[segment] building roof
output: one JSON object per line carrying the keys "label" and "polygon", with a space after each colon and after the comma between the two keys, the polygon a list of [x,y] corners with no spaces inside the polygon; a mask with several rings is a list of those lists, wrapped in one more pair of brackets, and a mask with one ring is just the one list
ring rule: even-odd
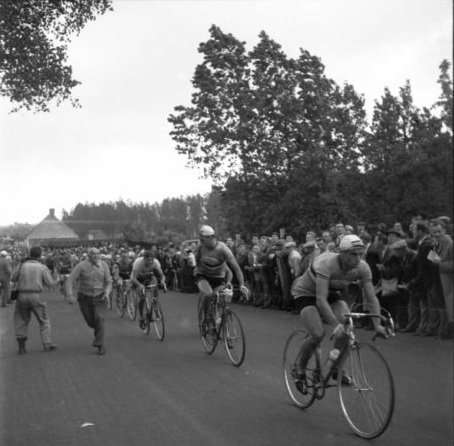
{"label": "building roof", "polygon": [[79,239],[78,235],[70,228],[63,222],[59,220],[55,217],[55,209],[50,209],[49,213],[29,234],[27,238],[30,240],[53,240],[57,239],[59,240],[66,239],[70,240]]}

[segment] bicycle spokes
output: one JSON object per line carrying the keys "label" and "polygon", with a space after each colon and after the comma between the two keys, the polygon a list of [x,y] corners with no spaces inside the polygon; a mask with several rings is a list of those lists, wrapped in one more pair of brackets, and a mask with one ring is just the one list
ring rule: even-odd
{"label": "bicycle spokes", "polygon": [[392,377],[389,367],[381,353],[372,345],[359,343],[356,349],[351,350],[342,367],[342,371],[350,376],[352,380],[352,386],[338,385],[339,398],[344,415],[348,424],[355,433],[364,438],[375,438],[385,431],[391,419],[394,407],[394,386]]}

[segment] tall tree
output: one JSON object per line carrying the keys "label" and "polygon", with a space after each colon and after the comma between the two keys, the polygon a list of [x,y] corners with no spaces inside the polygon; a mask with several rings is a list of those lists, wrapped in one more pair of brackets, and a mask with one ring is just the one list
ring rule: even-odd
{"label": "tall tree", "polygon": [[439,99],[435,105],[441,108],[441,117],[444,123],[448,129],[450,129],[452,135],[453,125],[453,93],[452,80],[450,76],[451,70],[450,71],[451,64],[447,60],[443,60],[440,66],[440,75],[438,81],[442,90]]}
{"label": "tall tree", "polygon": [[67,46],[72,36],[79,33],[88,21],[93,20],[100,14],[112,9],[110,0],[1,0],[0,5],[0,95],[8,97],[14,105],[13,111],[24,108],[35,111],[49,111],[49,101],[56,100],[57,104],[69,99],[73,105],[78,105],[78,101],[72,97],[72,90],[80,83],[73,78],[72,68],[67,62]]}

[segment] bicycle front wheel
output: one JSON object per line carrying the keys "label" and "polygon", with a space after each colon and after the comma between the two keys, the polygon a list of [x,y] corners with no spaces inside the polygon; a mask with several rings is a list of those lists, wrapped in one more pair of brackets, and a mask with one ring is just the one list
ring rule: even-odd
{"label": "bicycle front wheel", "polygon": [[316,397],[320,379],[320,369],[316,351],[310,357],[303,375],[298,374],[298,366],[301,354],[302,347],[307,338],[307,333],[302,330],[297,330],[290,335],[286,342],[284,350],[283,361],[284,382],[289,395],[294,404],[303,409],[309,407],[314,401]]}
{"label": "bicycle front wheel", "polygon": [[134,291],[130,290],[129,289],[126,296],[126,300],[127,312],[131,320],[133,321],[136,319],[137,315],[137,300]]}
{"label": "bicycle front wheel", "polygon": [[163,341],[165,334],[165,326],[164,317],[161,306],[158,300],[154,300],[152,303],[152,321],[154,324],[155,331],[157,336],[160,341]]}
{"label": "bicycle front wheel", "polygon": [[349,348],[348,354],[340,368],[340,373],[346,374],[352,379],[352,385],[344,386],[339,378],[338,391],[342,411],[350,428],[360,437],[370,439],[377,437],[385,431],[391,420],[394,408],[395,396],[393,378],[387,362],[377,348],[369,344],[357,343]]}
{"label": "bicycle front wheel", "polygon": [[200,294],[198,302],[198,316],[199,330],[203,346],[205,350],[208,354],[212,354],[215,350],[217,345],[218,339],[218,333],[216,329],[216,324],[211,311],[208,310],[206,323],[202,323],[203,319],[202,297]]}
{"label": "bicycle front wheel", "polygon": [[143,300],[142,315],[143,315],[142,322],[142,326],[141,328],[144,334],[148,335],[150,332],[151,323],[152,311],[152,306],[151,299],[152,299],[148,292],[147,291]]}
{"label": "bicycle front wheel", "polygon": [[117,315],[121,318],[123,318],[125,313],[125,295],[122,289],[117,287],[116,292],[116,309]]}
{"label": "bicycle front wheel", "polygon": [[246,349],[245,337],[241,322],[237,314],[232,309],[227,309],[223,319],[223,342],[230,362],[235,366],[239,367],[243,362],[245,357]]}

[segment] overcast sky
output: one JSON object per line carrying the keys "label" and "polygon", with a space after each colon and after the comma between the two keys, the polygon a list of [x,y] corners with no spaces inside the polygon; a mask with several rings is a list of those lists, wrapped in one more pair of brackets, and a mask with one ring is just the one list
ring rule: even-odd
{"label": "overcast sky", "polygon": [[107,202],[119,199],[155,203],[167,198],[205,193],[210,190],[210,181],[198,179],[200,173],[185,167],[186,159],[176,153],[169,132],[168,116],[176,105],[189,105],[192,91],[191,79],[196,66],[202,59],[197,50],[199,44],[209,39],[209,27],[214,24],[245,43],[249,51],[259,42],[258,34],[263,30],[280,45],[288,57],[297,58],[300,47],[321,58],[328,76],[340,84],[350,82],[365,98],[369,114],[387,85],[396,96],[400,87],[410,80],[416,105],[430,107],[441,93],[437,82],[442,59],[452,60],[452,0],[389,0],[211,1],[154,1],[114,0],[114,10],[88,24],[70,45],[69,55],[75,78],[83,83],[73,91],[84,107],[75,110],[69,105],[51,108],[51,113],[34,114],[26,111],[9,115],[10,103],[4,98],[0,98],[0,226],[16,222],[36,224],[47,215],[49,208],[56,208],[56,217],[61,218],[62,209],[69,211],[79,202]]}

